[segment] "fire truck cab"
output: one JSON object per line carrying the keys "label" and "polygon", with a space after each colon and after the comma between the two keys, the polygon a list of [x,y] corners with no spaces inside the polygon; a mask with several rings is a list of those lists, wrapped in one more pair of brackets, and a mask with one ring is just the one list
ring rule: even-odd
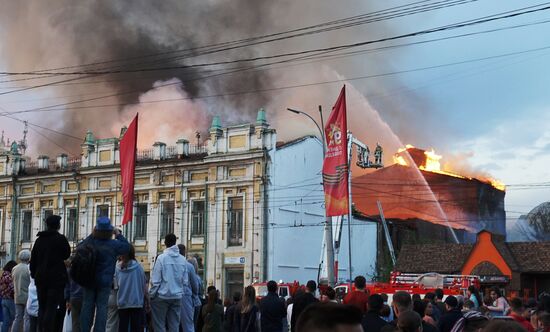
{"label": "fire truck cab", "polygon": [[[296,281],[292,283],[286,283],[282,282],[278,283],[278,289],[277,291],[280,298],[284,298],[285,300],[294,295],[296,291],[301,285]],[[267,287],[267,282],[260,283],[255,283],[252,285],[255,289],[257,298],[260,299],[267,295],[268,292]]]}

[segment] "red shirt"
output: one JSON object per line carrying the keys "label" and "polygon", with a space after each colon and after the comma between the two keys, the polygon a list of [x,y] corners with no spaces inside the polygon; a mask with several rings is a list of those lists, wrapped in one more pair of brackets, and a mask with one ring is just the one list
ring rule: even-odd
{"label": "red shirt", "polygon": [[510,315],[513,319],[525,328],[526,328],[528,332],[535,332],[534,328],[533,327],[529,321],[528,321],[523,317],[516,314],[512,312]]}
{"label": "red shirt", "polygon": [[344,304],[348,304],[356,306],[358,308],[364,313],[367,311],[367,305],[369,296],[367,292],[358,290],[356,290],[349,293],[344,297],[343,302]]}

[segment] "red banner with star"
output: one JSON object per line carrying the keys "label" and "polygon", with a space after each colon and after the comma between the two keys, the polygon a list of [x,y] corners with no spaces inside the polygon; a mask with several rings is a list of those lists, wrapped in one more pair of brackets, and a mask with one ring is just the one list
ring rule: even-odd
{"label": "red banner with star", "polygon": [[323,166],[323,183],[325,196],[326,216],[338,216],[348,214],[348,197],[348,157],[347,146],[348,142],[347,135],[347,121],[346,110],[345,85],[341,91],[339,96],[325,125],[325,134],[326,148]]}

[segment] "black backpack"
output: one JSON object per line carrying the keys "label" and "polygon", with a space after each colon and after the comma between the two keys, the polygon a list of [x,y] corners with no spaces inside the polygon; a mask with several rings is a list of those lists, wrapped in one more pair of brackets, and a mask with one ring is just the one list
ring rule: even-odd
{"label": "black backpack", "polygon": [[71,262],[70,275],[73,281],[83,287],[88,288],[93,288],[95,285],[95,279],[96,261],[97,251],[95,247],[91,244],[84,242],[77,246],[74,256]]}

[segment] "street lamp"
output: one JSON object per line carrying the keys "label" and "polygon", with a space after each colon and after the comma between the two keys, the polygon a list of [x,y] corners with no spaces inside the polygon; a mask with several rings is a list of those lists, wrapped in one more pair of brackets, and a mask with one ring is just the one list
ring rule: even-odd
{"label": "street lamp", "polygon": [[[335,283],[334,262],[334,256],[333,237],[331,221],[332,221],[331,217],[327,216],[325,220],[324,230],[326,250],[327,250],[327,267],[328,281],[330,286],[334,287]],[[326,143],[324,133],[320,126],[315,119],[308,114],[304,112],[290,108],[287,108],[287,110],[293,113],[303,115],[309,118],[316,126],[320,133],[323,150],[323,158],[326,153]],[[322,122],[322,109],[319,105],[319,110]]]}
{"label": "street lamp", "polygon": [[[326,148],[325,143],[324,132],[321,128],[320,126],[314,118],[307,113],[297,110],[291,108],[287,108],[287,110],[291,112],[296,114],[300,114],[305,116],[309,118],[316,126],[319,131],[322,143],[323,149],[323,157],[327,149]],[[319,108],[319,110],[322,117],[321,109],[320,105]]]}

